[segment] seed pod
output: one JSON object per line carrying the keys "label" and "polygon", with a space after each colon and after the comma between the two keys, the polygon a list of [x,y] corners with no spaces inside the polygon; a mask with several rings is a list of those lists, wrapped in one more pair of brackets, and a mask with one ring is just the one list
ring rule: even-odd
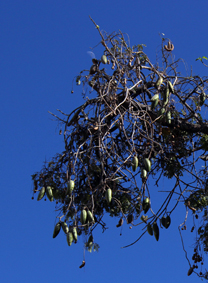
{"label": "seed pod", "polygon": [[150,172],[151,168],[151,161],[147,158],[145,158],[144,161],[144,165],[147,172]]}
{"label": "seed pod", "polygon": [[86,223],[87,219],[87,214],[86,210],[83,209],[81,213],[80,222],[81,220],[82,225],[84,225]]}
{"label": "seed pod", "polygon": [[54,230],[53,234],[53,238],[54,238],[59,234],[61,227],[61,226],[60,222],[56,224]]}
{"label": "seed pod", "polygon": [[132,214],[128,214],[127,220],[127,224],[128,224],[132,223],[133,219],[133,215]]}
{"label": "seed pod", "polygon": [[163,225],[166,229],[166,217],[164,215],[161,219],[162,226]]}
{"label": "seed pod", "polygon": [[191,268],[189,269],[187,275],[190,276],[193,272],[194,268],[193,267],[189,267]]}
{"label": "seed pod", "polygon": [[38,200],[39,201],[40,200],[44,197],[45,191],[45,187],[42,187],[38,195],[37,201]]}
{"label": "seed pod", "polygon": [[109,190],[108,188],[105,194],[105,197],[108,204],[110,204],[110,203],[112,199],[112,191],[109,187]]}
{"label": "seed pod", "polygon": [[132,162],[132,170],[135,172],[138,166],[138,158],[135,156],[134,155]]}
{"label": "seed pod", "polygon": [[156,84],[157,87],[159,88],[161,85],[163,81],[163,78],[160,76],[157,81]]}
{"label": "seed pod", "polygon": [[204,104],[206,97],[205,93],[202,91],[200,95],[200,106],[202,106]]}
{"label": "seed pod", "polygon": [[147,231],[152,237],[153,233],[153,229],[150,223],[149,223],[147,227]]}
{"label": "seed pod", "polygon": [[120,219],[117,225],[115,226],[118,227],[119,227],[123,225],[123,218],[120,218]]}
{"label": "seed pod", "polygon": [[141,178],[146,178],[147,176],[147,171],[143,168],[141,168]]}
{"label": "seed pod", "polygon": [[155,238],[158,242],[159,239],[159,228],[156,222],[154,222],[153,225],[153,230]]}
{"label": "seed pod", "polygon": [[174,93],[174,89],[172,84],[169,80],[168,82],[168,86],[171,93]]}
{"label": "seed pod", "polygon": [[169,99],[168,101],[169,97],[169,89],[167,86],[166,90],[163,95],[163,106],[165,107],[168,103]]}
{"label": "seed pod", "polygon": [[94,240],[92,234],[91,234],[88,239],[87,245],[88,247],[92,246]]}
{"label": "seed pod", "polygon": [[73,227],[72,233],[73,235],[73,239],[75,242],[76,244],[77,242],[77,231],[76,227]]}
{"label": "seed pod", "polygon": [[73,236],[72,232],[68,232],[67,235],[67,242],[70,247],[73,241]]}
{"label": "seed pod", "polygon": [[155,94],[151,99],[150,101],[152,102],[159,99],[159,94]]}
{"label": "seed pod", "polygon": [[69,227],[68,226],[65,222],[61,222],[61,226],[63,230],[66,234],[69,232]]}
{"label": "seed pod", "polygon": [[143,200],[143,202],[142,206],[145,214],[147,213],[150,207],[150,202],[149,198],[147,198]]}
{"label": "seed pod", "polygon": [[165,226],[166,230],[170,225],[171,223],[171,219],[169,215],[166,217],[166,228]]}
{"label": "seed pod", "polygon": [[73,180],[70,180],[67,185],[67,193],[70,194],[71,194],[74,188],[75,184]]}
{"label": "seed pod", "polygon": [[88,210],[87,213],[87,220],[90,222],[94,222],[94,218],[91,212],[91,211]]}
{"label": "seed pod", "polygon": [[168,124],[171,124],[171,111],[168,111],[166,114],[166,120]]}
{"label": "seed pod", "polygon": [[161,108],[158,113],[158,116],[160,116],[164,114],[165,112],[165,108]]}
{"label": "seed pod", "polygon": [[52,201],[53,201],[53,195],[52,188],[49,186],[47,186],[46,190],[46,194],[49,200]]}
{"label": "seed pod", "polygon": [[61,195],[60,191],[56,188],[54,188],[53,191],[53,196],[55,200],[56,198],[56,200],[60,198],[61,196]]}
{"label": "seed pod", "polygon": [[102,55],[101,60],[101,61],[103,64],[107,64],[107,60],[108,62],[106,55]]}
{"label": "seed pod", "polygon": [[153,110],[158,104],[159,99],[152,101],[151,106],[151,110]]}
{"label": "seed pod", "polygon": [[145,223],[147,223],[148,216],[146,216],[142,215],[140,219]]}

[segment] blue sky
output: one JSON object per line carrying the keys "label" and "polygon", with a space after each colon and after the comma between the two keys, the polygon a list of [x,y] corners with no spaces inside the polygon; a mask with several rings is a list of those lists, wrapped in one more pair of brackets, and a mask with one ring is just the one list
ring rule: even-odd
{"label": "blue sky", "polygon": [[[121,247],[134,241],[140,234],[141,228],[129,229],[126,223],[122,229],[122,237],[119,229],[115,227],[117,220],[107,219],[109,228],[104,234],[99,229],[93,236],[100,246],[99,253],[85,254],[86,266],[79,270],[83,257],[83,244],[84,238],[80,237],[78,244],[68,247],[65,236],[62,232],[56,239],[52,239],[55,216],[54,203],[32,200],[32,186],[31,175],[42,168],[43,162],[63,150],[63,137],[59,136],[57,123],[47,111],[57,114],[56,108],[68,113],[83,103],[80,88],[76,87],[71,95],[72,80],[81,70],[90,68],[91,60],[87,52],[100,41],[98,33],[89,18],[89,14],[100,27],[109,33],[120,30],[129,35],[132,44],[146,44],[145,52],[153,62],[161,44],[159,33],[164,33],[175,45],[174,56],[185,60],[184,74],[189,73],[192,67],[194,73],[202,76],[207,74],[207,69],[195,59],[201,56],[208,56],[207,17],[208,1],[131,1],[108,1],[31,0],[20,1],[8,0],[0,2],[0,62],[1,74],[0,79],[1,161],[0,165],[1,173],[0,183],[1,191],[1,225],[0,246],[1,254],[0,263],[1,269],[0,282],[84,282],[98,283],[109,282],[196,282],[201,280],[194,274],[187,278],[188,265],[183,252],[177,227],[184,219],[185,211],[183,207],[179,208],[169,229],[161,232],[159,242],[147,235],[135,245],[127,249],[121,249]],[[189,256],[194,235],[190,234],[191,224],[185,234]],[[100,57],[102,53],[98,50],[95,56]]]}

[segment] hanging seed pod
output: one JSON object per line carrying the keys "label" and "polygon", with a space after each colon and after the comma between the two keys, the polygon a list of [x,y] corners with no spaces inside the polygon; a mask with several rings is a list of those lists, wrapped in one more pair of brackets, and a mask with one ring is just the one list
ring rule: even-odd
{"label": "hanging seed pod", "polygon": [[150,101],[152,102],[159,99],[159,94],[155,94],[151,99]]}
{"label": "hanging seed pod", "polygon": [[150,102],[151,100],[151,110],[153,110],[158,104],[159,98],[159,94],[156,94],[151,98]]}
{"label": "hanging seed pod", "polygon": [[73,235],[73,239],[76,244],[77,242],[77,237],[78,239],[77,235],[77,231],[76,227],[73,227],[72,233]]}
{"label": "hanging seed pod", "polygon": [[171,111],[168,111],[166,114],[166,122],[169,124],[171,124]]}
{"label": "hanging seed pod", "polygon": [[190,276],[193,272],[194,268],[193,267],[189,267],[191,268],[189,269],[187,275]]}
{"label": "hanging seed pod", "polygon": [[93,238],[92,234],[91,234],[88,239],[86,246],[90,248],[91,247],[92,247],[94,239]]}
{"label": "hanging seed pod", "polygon": [[83,259],[81,266],[80,264],[79,268],[83,268],[85,265],[85,261]]}
{"label": "hanging seed pod", "polygon": [[53,191],[53,196],[55,200],[56,198],[56,200],[60,198],[61,196],[61,195],[60,191],[56,188],[54,188]]}
{"label": "hanging seed pod", "polygon": [[91,212],[91,211],[88,210],[87,213],[87,219],[89,222],[93,222],[94,224],[94,218]]}
{"label": "hanging seed pod", "polygon": [[150,172],[151,168],[151,163],[149,159],[147,158],[145,158],[144,161],[144,165],[147,172]]}
{"label": "hanging seed pod", "polygon": [[129,224],[133,222],[133,215],[132,214],[128,214],[127,220],[127,224]]}
{"label": "hanging seed pod", "polygon": [[38,195],[37,199],[38,201],[42,199],[44,197],[45,193],[45,187],[42,187]]}
{"label": "hanging seed pod", "polygon": [[146,178],[147,176],[147,171],[143,168],[141,168],[141,178]]}
{"label": "hanging seed pod", "polygon": [[67,235],[67,242],[70,247],[73,241],[73,236],[72,232],[68,232]]}
{"label": "hanging seed pod", "polygon": [[159,228],[156,222],[154,222],[153,225],[153,230],[155,238],[158,242],[159,239]]}
{"label": "hanging seed pod", "polygon": [[60,222],[56,224],[54,230],[53,234],[53,238],[54,238],[59,234],[61,227],[61,226]]}
{"label": "hanging seed pod", "polygon": [[70,180],[67,185],[67,194],[71,194],[74,188],[75,184],[73,180]]}
{"label": "hanging seed pod", "polygon": [[148,216],[146,216],[142,215],[140,219],[145,223],[147,223]]}
{"label": "hanging seed pod", "polygon": [[101,61],[103,64],[107,64],[108,61],[106,55],[102,55],[101,60]]}
{"label": "hanging seed pod", "polygon": [[166,220],[166,227],[165,225],[166,230],[170,225],[171,223],[171,219],[169,215],[167,216],[165,222]]}
{"label": "hanging seed pod", "polygon": [[163,225],[166,229],[166,217],[164,215],[161,219],[162,226]]}
{"label": "hanging seed pod", "polygon": [[168,82],[168,86],[171,93],[174,93],[174,88],[171,82],[169,80]]}
{"label": "hanging seed pod", "polygon": [[150,223],[147,225],[147,232],[150,233],[148,234],[152,236],[153,234],[153,229]]}
{"label": "hanging seed pod", "polygon": [[120,219],[117,225],[115,226],[118,227],[119,227],[123,225],[123,218],[120,218]]}
{"label": "hanging seed pod", "polygon": [[132,162],[132,170],[135,172],[138,166],[138,158],[135,156],[134,155]]}
{"label": "hanging seed pod", "polygon": [[206,97],[205,93],[202,91],[200,95],[200,106],[202,106],[204,104]]}
{"label": "hanging seed pod", "polygon": [[83,209],[81,213],[80,222],[81,220],[82,225],[84,225],[86,223],[87,219],[87,214],[86,210]]}
{"label": "hanging seed pod", "polygon": [[69,232],[69,228],[67,224],[65,222],[61,222],[61,226],[63,231],[67,234]]}
{"label": "hanging seed pod", "polygon": [[160,76],[157,81],[156,84],[157,88],[159,88],[163,82],[163,78]]}
{"label": "hanging seed pod", "polygon": [[152,109],[153,111],[154,107],[155,109],[158,104],[159,99],[157,100],[152,101],[151,106],[151,111]]}
{"label": "hanging seed pod", "polygon": [[166,90],[163,95],[163,107],[164,107],[168,104],[169,98],[169,87],[167,87]]}
{"label": "hanging seed pod", "polygon": [[46,190],[46,194],[49,200],[52,201],[53,201],[53,195],[52,188],[49,186],[47,186]]}
{"label": "hanging seed pod", "polygon": [[105,194],[105,197],[108,204],[110,204],[110,203],[112,199],[112,191],[109,187],[109,190],[108,188]]}
{"label": "hanging seed pod", "polygon": [[145,214],[147,213],[150,207],[150,202],[149,198],[147,198],[143,200],[143,202],[142,206]]}

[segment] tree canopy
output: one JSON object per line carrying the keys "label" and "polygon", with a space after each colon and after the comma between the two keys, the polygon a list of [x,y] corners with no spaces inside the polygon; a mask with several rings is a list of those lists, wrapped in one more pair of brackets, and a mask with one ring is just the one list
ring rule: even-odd
{"label": "tree canopy", "polygon": [[[183,246],[182,230],[186,229],[186,222],[188,217],[193,217],[193,226],[191,232],[197,229],[197,237],[193,245],[193,256],[190,260],[187,256],[190,267],[188,275],[195,271],[200,277],[208,279],[208,271],[201,269],[208,250],[208,182],[207,178],[208,144],[208,122],[206,118],[208,106],[206,93],[207,89],[208,77],[202,77],[195,75],[183,76],[179,70],[181,59],[175,60],[173,56],[174,46],[172,41],[161,36],[161,53],[153,64],[144,52],[144,44],[130,46],[129,37],[120,31],[109,34],[102,31],[91,18],[101,38],[100,43],[103,47],[103,53],[100,60],[93,57],[92,64],[89,70],[82,70],[75,80],[82,90],[83,104],[68,114],[59,110],[60,116],[50,113],[57,119],[60,126],[60,133],[64,138],[65,148],[63,152],[57,154],[49,162],[45,162],[43,168],[32,176],[34,187],[33,193],[38,193],[38,201],[47,196],[49,200],[55,202],[57,214],[57,223],[54,229],[53,238],[57,236],[61,229],[66,233],[68,245],[78,241],[81,234],[89,235],[85,245],[86,250],[98,249],[99,245],[93,240],[93,231],[100,225],[104,232],[107,226],[102,217],[106,214],[118,219],[117,227],[123,226],[125,221],[133,227],[141,223],[143,229],[141,235],[134,244],[144,235],[148,233],[158,241],[161,228],[168,229],[177,207],[181,204],[186,212],[183,223],[178,223]],[[161,194],[159,185],[165,177],[169,181],[168,189]],[[152,196],[152,190],[157,193],[161,203],[159,208],[154,203]],[[155,186],[149,186],[149,180],[154,181]]]}

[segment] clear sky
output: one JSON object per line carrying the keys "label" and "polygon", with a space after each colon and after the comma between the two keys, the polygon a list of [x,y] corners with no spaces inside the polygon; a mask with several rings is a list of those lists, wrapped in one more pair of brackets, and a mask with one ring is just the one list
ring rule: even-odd
{"label": "clear sky", "polygon": [[[162,230],[159,241],[148,235],[129,249],[120,249],[138,238],[141,232],[140,227],[131,229],[125,224],[122,231],[115,227],[117,221],[109,220],[108,225],[109,229],[103,234],[99,229],[93,236],[100,246],[99,253],[85,254],[86,266],[79,270],[83,257],[83,240],[82,236],[76,245],[68,246],[63,231],[56,239],[52,239],[55,218],[54,203],[32,200],[32,187],[31,174],[40,170],[44,162],[63,150],[63,137],[59,136],[57,123],[47,111],[57,114],[56,108],[68,113],[83,103],[80,89],[75,87],[74,95],[70,93],[73,78],[83,69],[90,69],[91,59],[87,52],[100,41],[98,33],[89,18],[89,14],[102,29],[110,33],[119,29],[130,36],[131,44],[146,44],[145,52],[154,63],[161,41],[158,33],[163,33],[175,44],[174,57],[185,59],[184,75],[193,68],[193,72],[202,76],[207,74],[207,69],[195,59],[201,56],[208,56],[208,22],[207,18],[208,2],[204,0],[192,1],[140,1],[108,0],[104,1],[44,0],[8,0],[0,2],[0,121],[1,137],[0,141],[1,203],[0,207],[1,219],[0,248],[1,253],[0,262],[0,282],[28,282],[33,283],[51,282],[89,282],[93,283],[114,282],[143,282],[147,283],[158,282],[202,282],[195,274],[187,277],[188,266],[182,247],[177,226],[184,220],[185,210],[182,206],[177,212],[168,230]],[[195,235],[190,233],[191,223],[186,232],[187,247],[190,257],[192,254],[191,245]],[[96,56],[101,57],[100,53],[95,51]],[[166,184],[164,179],[164,189]]]}

